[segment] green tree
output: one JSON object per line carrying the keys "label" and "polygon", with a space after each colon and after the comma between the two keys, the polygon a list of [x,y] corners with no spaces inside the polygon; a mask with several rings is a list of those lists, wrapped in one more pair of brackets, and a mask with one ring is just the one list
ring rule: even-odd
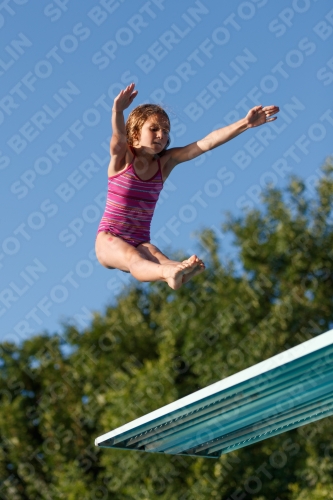
{"label": "green tree", "polygon": [[207,265],[207,271],[176,292],[161,283],[139,286],[134,283],[104,315],[96,314],[90,326],[82,331],[68,324],[58,335],[41,334],[19,345],[5,344],[1,345],[0,414],[0,498],[15,500],[165,499],[172,500],[202,499],[309,500],[333,499],[332,442],[332,419],[328,418],[212,460],[95,448],[95,437],[138,417],[328,330],[333,321],[333,221],[332,217],[333,167],[327,162],[315,191],[309,193],[301,180],[292,178],[286,191],[270,190],[265,195],[262,210],[252,211],[238,218],[229,217],[223,229],[232,233],[240,265],[230,262],[222,264],[216,235],[207,229],[200,234],[199,243]]}

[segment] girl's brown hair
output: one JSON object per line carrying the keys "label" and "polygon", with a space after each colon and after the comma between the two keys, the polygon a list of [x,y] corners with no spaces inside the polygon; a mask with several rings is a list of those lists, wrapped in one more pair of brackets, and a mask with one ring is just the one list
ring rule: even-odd
{"label": "girl's brown hair", "polygon": [[[167,114],[164,109],[160,106],[155,104],[144,104],[140,105],[131,111],[126,122],[126,129],[127,141],[129,146],[133,146],[134,141],[135,141],[139,138],[143,125],[147,119],[154,115],[162,115],[166,120],[170,130],[170,120]],[[164,149],[160,154],[169,146],[170,142],[170,137]]]}

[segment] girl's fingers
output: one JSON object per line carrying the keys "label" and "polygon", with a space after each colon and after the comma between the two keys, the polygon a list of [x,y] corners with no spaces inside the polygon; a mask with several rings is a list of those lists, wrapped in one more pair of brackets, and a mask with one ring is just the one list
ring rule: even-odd
{"label": "girl's fingers", "polygon": [[272,106],[267,106],[263,108],[266,111],[279,111],[279,107],[278,107],[274,105],[270,105]]}
{"label": "girl's fingers", "polygon": [[130,91],[129,90],[134,88],[135,84],[133,83],[131,84],[126,87],[126,91]]}

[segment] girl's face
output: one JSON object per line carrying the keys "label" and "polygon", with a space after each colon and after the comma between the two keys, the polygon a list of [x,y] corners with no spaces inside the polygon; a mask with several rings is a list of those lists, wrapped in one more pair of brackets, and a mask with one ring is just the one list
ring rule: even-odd
{"label": "girl's face", "polygon": [[144,148],[148,153],[153,154],[157,154],[161,152],[166,146],[169,138],[169,134],[170,130],[168,120],[162,115],[156,114],[147,119],[142,128],[140,136],[134,146]]}

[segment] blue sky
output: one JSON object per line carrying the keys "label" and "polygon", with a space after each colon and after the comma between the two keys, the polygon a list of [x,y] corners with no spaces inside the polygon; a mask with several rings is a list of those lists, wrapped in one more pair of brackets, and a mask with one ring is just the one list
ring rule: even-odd
{"label": "blue sky", "polygon": [[[93,252],[95,235],[103,209],[107,184],[108,142],[110,138],[110,112],[114,96],[132,80],[140,91],[132,107],[144,102],[162,102],[172,120],[172,145],[185,145],[242,116],[256,104],[280,106],[281,112],[277,122],[244,133],[233,141],[194,161],[180,165],[171,175],[159,202],[152,225],[152,239],[164,252],[182,250],[187,254],[197,251],[195,232],[205,227],[220,228],[226,210],[238,215],[242,209],[261,206],[260,194],[269,183],[282,188],[290,175],[302,176],[312,193],[322,164],[332,152],[333,108],[333,11],[331,3],[323,0],[239,1],[230,2],[186,0],[182,2],[156,0],[137,2],[106,0],[81,2],[70,0],[36,3],[31,0],[9,0],[1,3],[0,14],[1,47],[0,52],[0,116],[1,228],[0,251],[1,280],[0,295],[1,340],[18,342],[43,331],[56,332],[63,321],[73,321],[82,328],[89,323],[91,313],[105,308],[128,283],[128,276],[118,271],[108,271],[97,264]],[[227,244],[222,246],[221,255],[232,255],[232,248]]]}

